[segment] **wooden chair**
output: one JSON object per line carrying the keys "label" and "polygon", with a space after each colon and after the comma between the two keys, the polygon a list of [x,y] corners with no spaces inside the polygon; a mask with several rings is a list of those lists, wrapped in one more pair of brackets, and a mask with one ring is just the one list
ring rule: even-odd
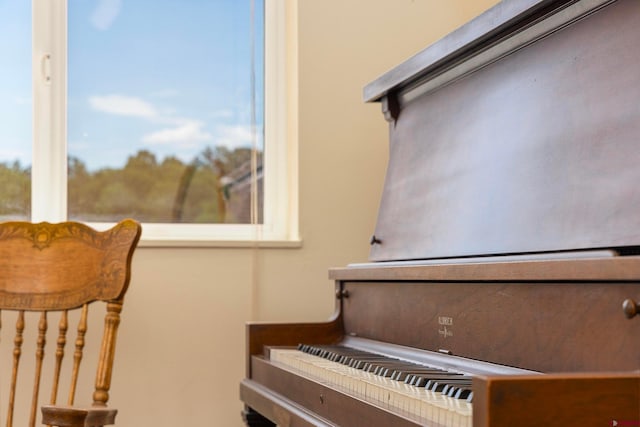
{"label": "wooden chair", "polygon": [[[38,406],[42,406],[42,423],[55,426],[100,426],[114,423],[116,410],[107,408],[116,340],[123,300],[130,278],[131,259],[141,233],[141,226],[133,220],[124,220],[110,230],[99,232],[80,223],[70,222],[56,224],[44,223],[12,222],[0,223],[0,343],[13,348],[5,358],[12,367],[0,368],[0,379],[8,389],[8,406],[6,412],[1,409],[7,427],[12,427],[19,397],[31,395],[29,426],[35,426]],[[86,335],[89,304],[99,301],[106,303],[103,334],[98,357],[93,403],[86,408],[73,407],[85,342],[91,342]],[[46,406],[39,401],[42,376],[51,371],[51,393]],[[68,383],[68,398],[65,406],[57,406],[58,391],[63,383]],[[30,347],[35,348],[35,361],[21,354]],[[21,372],[32,364],[35,373]],[[68,371],[70,379],[63,381],[61,373]],[[51,350],[46,345],[46,341],[54,341]],[[27,326],[33,326],[33,335],[29,335]],[[28,396],[20,406],[28,407]],[[47,333],[50,323],[57,325]],[[22,387],[26,373],[28,384]],[[68,339],[69,322],[73,324]],[[65,352],[71,356],[64,360]]]}

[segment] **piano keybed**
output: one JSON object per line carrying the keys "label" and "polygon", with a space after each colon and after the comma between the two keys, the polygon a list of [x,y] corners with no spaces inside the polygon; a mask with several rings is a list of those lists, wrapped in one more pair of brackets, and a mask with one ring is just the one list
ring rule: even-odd
{"label": "piano keybed", "polygon": [[388,410],[408,415],[424,424],[460,427],[472,425],[472,405],[471,376],[465,373],[446,370],[439,367],[423,365],[343,346],[314,346],[302,345],[295,349],[270,348],[270,358],[271,362],[312,380],[328,385],[351,395]]}

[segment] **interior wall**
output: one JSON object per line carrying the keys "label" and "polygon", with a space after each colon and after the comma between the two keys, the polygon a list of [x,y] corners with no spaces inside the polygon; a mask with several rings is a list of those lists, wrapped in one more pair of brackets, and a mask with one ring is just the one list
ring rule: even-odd
{"label": "interior wall", "polygon": [[238,384],[244,374],[244,323],[249,320],[318,321],[327,319],[333,311],[333,286],[327,278],[327,268],[367,260],[368,241],[374,227],[387,159],[387,129],[378,104],[363,104],[362,89],[367,83],[497,2],[493,0],[289,0],[288,30],[297,37],[290,43],[291,64],[298,77],[290,80],[298,110],[291,128],[299,143],[299,204],[302,247],[293,249],[201,248],[140,248],[135,255],[133,278],[123,314],[112,388],[112,406],[119,408],[119,425],[164,427],[187,426],[241,426]]}

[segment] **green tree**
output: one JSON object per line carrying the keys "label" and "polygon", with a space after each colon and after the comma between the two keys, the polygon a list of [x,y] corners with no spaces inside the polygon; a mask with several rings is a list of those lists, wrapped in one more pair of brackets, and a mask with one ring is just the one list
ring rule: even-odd
{"label": "green tree", "polygon": [[0,215],[5,219],[27,219],[30,217],[31,195],[31,187],[30,168],[26,167],[22,167],[19,161],[11,163],[0,163]]}
{"label": "green tree", "polygon": [[166,157],[160,163],[153,152],[142,150],[129,157],[123,169],[106,168],[91,172],[82,161],[76,158],[69,158],[69,190],[68,194],[70,218],[82,220],[111,221],[124,217],[132,217],[145,222],[219,223],[235,220],[228,212],[228,185],[242,175],[250,162],[251,150],[245,148],[230,150],[224,147],[207,147],[188,164],[173,156]]}

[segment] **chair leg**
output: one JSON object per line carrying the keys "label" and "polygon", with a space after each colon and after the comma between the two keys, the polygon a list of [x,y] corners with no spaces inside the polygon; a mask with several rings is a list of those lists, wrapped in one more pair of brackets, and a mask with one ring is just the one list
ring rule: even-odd
{"label": "chair leg", "polygon": [[245,423],[249,427],[276,427],[276,424],[272,422],[254,410],[248,407],[246,407],[242,412],[242,417]]}

